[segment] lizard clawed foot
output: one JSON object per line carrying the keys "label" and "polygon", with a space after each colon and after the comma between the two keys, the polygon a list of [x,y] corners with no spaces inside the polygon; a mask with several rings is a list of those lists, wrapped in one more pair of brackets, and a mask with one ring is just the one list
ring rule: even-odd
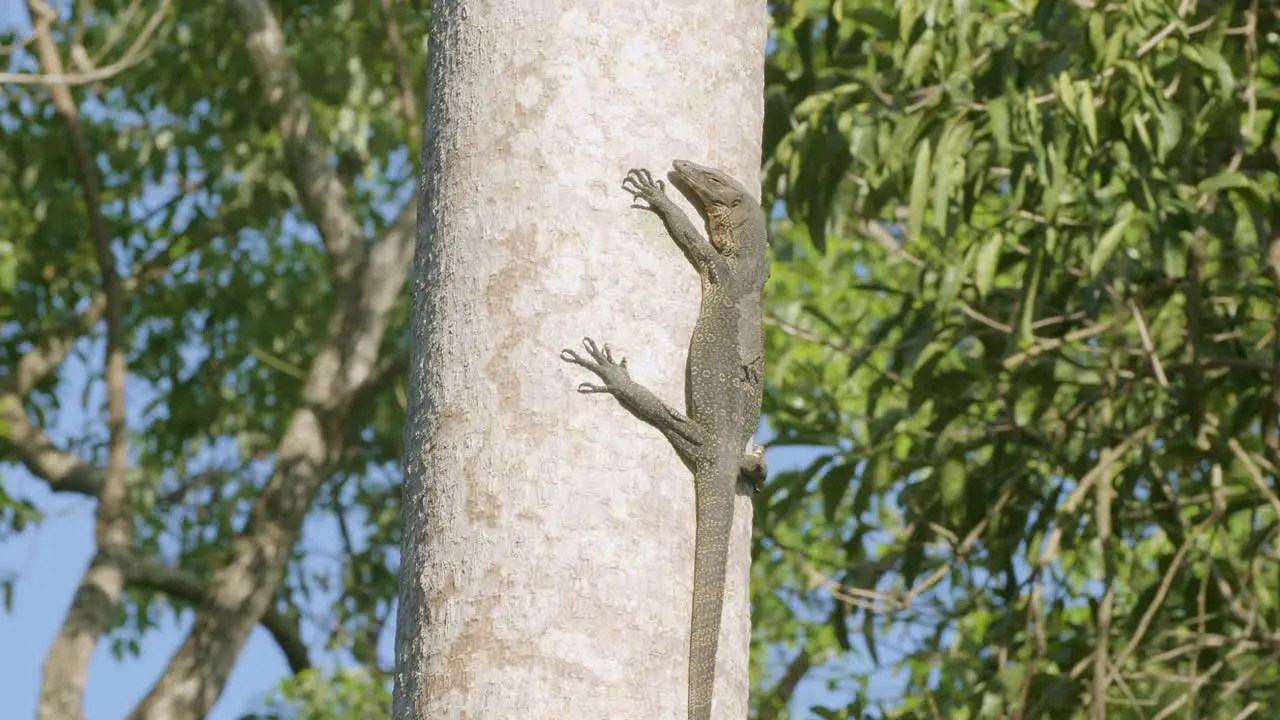
{"label": "lizard clawed foot", "polygon": [[[665,196],[665,185],[662,180],[654,180],[649,170],[645,169],[631,169],[623,180],[622,188],[637,200],[642,200],[652,206],[657,199]],[[640,205],[634,206],[644,209],[650,209]]]}
{"label": "lizard clawed foot", "polygon": [[620,386],[630,381],[625,359],[615,360],[608,345],[600,349],[591,338],[584,338],[583,344],[589,359],[569,349],[562,350],[560,356],[562,360],[586,368],[598,376],[605,384],[580,383],[577,389],[581,394],[612,393]]}
{"label": "lizard clawed foot", "polygon": [[739,472],[739,481],[749,482],[756,493],[760,492],[765,482],[767,474],[767,466],[764,459],[764,447],[748,442],[748,447],[742,459]]}

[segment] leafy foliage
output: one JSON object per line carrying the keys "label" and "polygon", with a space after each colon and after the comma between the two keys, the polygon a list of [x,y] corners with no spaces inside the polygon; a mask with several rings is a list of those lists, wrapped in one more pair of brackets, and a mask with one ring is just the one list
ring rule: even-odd
{"label": "leafy foliage", "polygon": [[[1274,661],[1280,647],[1276,396],[1280,191],[1278,153],[1280,21],[1274,4],[1197,3],[797,2],[772,5],[776,44],[767,73],[766,200],[784,200],[771,293],[769,421],[780,445],[817,445],[825,450],[810,467],[776,475],[761,506],[758,579],[761,647],[787,642],[805,663],[849,650],[904,670],[902,692],[879,697],[885,715],[910,717],[1073,717],[1089,705],[1110,717],[1233,716],[1249,707],[1280,707]],[[849,710],[813,710],[835,718],[868,705],[865,691]],[[882,640],[915,631],[887,655]]]}
{"label": "leafy foliage", "polygon": [[392,696],[389,688],[379,683],[362,667],[327,674],[314,669],[305,671],[285,681],[269,701],[264,712],[245,716],[242,720],[284,720],[294,718],[306,718],[310,720],[341,720],[349,718],[389,717],[392,712]]}

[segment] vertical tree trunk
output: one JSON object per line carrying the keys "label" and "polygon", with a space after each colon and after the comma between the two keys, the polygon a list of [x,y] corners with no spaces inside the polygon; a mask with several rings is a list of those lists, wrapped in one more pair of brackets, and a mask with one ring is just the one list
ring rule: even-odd
{"label": "vertical tree trunk", "polygon": [[[675,157],[716,165],[754,186],[758,177],[766,4],[757,0],[525,3],[518,11],[498,0],[437,0],[433,9],[418,245],[413,280],[414,306],[395,718],[674,718],[684,716],[694,522],[692,478],[663,438],[606,397],[578,395],[576,385],[592,379],[557,356],[589,334],[629,359],[631,375],[677,407],[684,407],[684,359],[699,302],[698,277],[654,216],[634,209],[620,184],[628,168],[645,167],[664,177]],[[746,716],[750,502],[737,502],[717,683],[716,718]]]}
{"label": "vertical tree trunk", "polygon": [[[134,537],[133,519],[127,497],[128,446],[125,399],[126,369],[125,301],[112,244],[112,232],[103,213],[98,169],[80,120],[80,108],[67,85],[48,84],[55,109],[62,120],[82,190],[105,297],[106,350],[105,373],[108,413],[109,452],[94,524],[95,553],[76,590],[74,598],[44,661],[37,713],[39,719],[78,720],[85,716],[84,699],[88,670],[96,644],[109,628],[124,588],[125,574],[120,561],[132,548]],[[51,75],[63,74],[64,66],[51,26],[57,15],[42,3],[29,2],[37,56],[44,71]]]}

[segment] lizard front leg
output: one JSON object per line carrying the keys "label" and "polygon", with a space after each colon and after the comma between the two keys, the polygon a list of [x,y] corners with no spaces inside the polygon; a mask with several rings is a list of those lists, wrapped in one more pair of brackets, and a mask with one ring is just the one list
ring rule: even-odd
{"label": "lizard front leg", "polygon": [[686,465],[691,467],[693,456],[708,440],[705,430],[697,423],[669,406],[649,390],[630,378],[625,359],[615,360],[608,346],[600,349],[591,338],[584,338],[583,343],[587,358],[569,349],[562,350],[560,356],[562,360],[588,369],[601,379],[604,384],[580,383],[577,391],[584,394],[604,393],[613,395],[621,405],[639,419],[659,430],[667,438]]}
{"label": "lizard front leg", "polygon": [[631,169],[623,180],[622,187],[636,200],[643,200],[647,205],[633,205],[638,208],[650,211],[658,215],[672,238],[699,272],[714,272],[724,261],[710,243],[696,228],[689,218],[665,193],[665,184],[660,180],[655,180],[647,169]]}

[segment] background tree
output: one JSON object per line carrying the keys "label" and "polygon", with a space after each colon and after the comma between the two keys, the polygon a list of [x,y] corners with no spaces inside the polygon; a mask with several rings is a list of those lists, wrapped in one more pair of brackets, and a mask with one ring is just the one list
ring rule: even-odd
{"label": "background tree", "polygon": [[[333,645],[378,674],[377,642],[395,591],[388,551],[397,539],[397,485],[386,472],[398,462],[403,399],[393,391],[404,371],[403,281],[411,261],[414,208],[409,198],[418,122],[414,67],[422,67],[425,9],[408,3],[327,3],[273,8],[256,0],[227,3],[88,3],[56,8],[31,0],[34,51],[12,47],[3,103],[7,241],[13,250],[6,306],[3,452],[56,490],[99,498],[99,550],[45,669],[41,716],[80,717],[88,655],[100,630],[131,642],[169,610],[191,615],[187,638],[134,717],[202,717],[211,709],[251,628],[261,622],[271,630],[297,673],[312,665],[301,609],[313,592],[335,587],[317,646]],[[58,444],[45,429],[60,413],[59,372],[71,353],[88,353],[105,319],[109,352],[123,347],[132,381],[122,388],[117,352],[110,355],[111,422],[118,429],[120,391],[133,399],[128,473],[120,466],[121,432],[111,433],[112,463],[103,468],[96,434]],[[338,525],[345,553],[322,570],[293,548],[306,517]],[[109,240],[121,281],[99,280],[94,248]],[[30,503],[5,495],[7,512],[16,528],[37,513]],[[106,527],[122,506],[134,512],[124,539]],[[290,55],[290,47],[313,49],[302,63]],[[131,591],[118,606],[120,575]]]}

